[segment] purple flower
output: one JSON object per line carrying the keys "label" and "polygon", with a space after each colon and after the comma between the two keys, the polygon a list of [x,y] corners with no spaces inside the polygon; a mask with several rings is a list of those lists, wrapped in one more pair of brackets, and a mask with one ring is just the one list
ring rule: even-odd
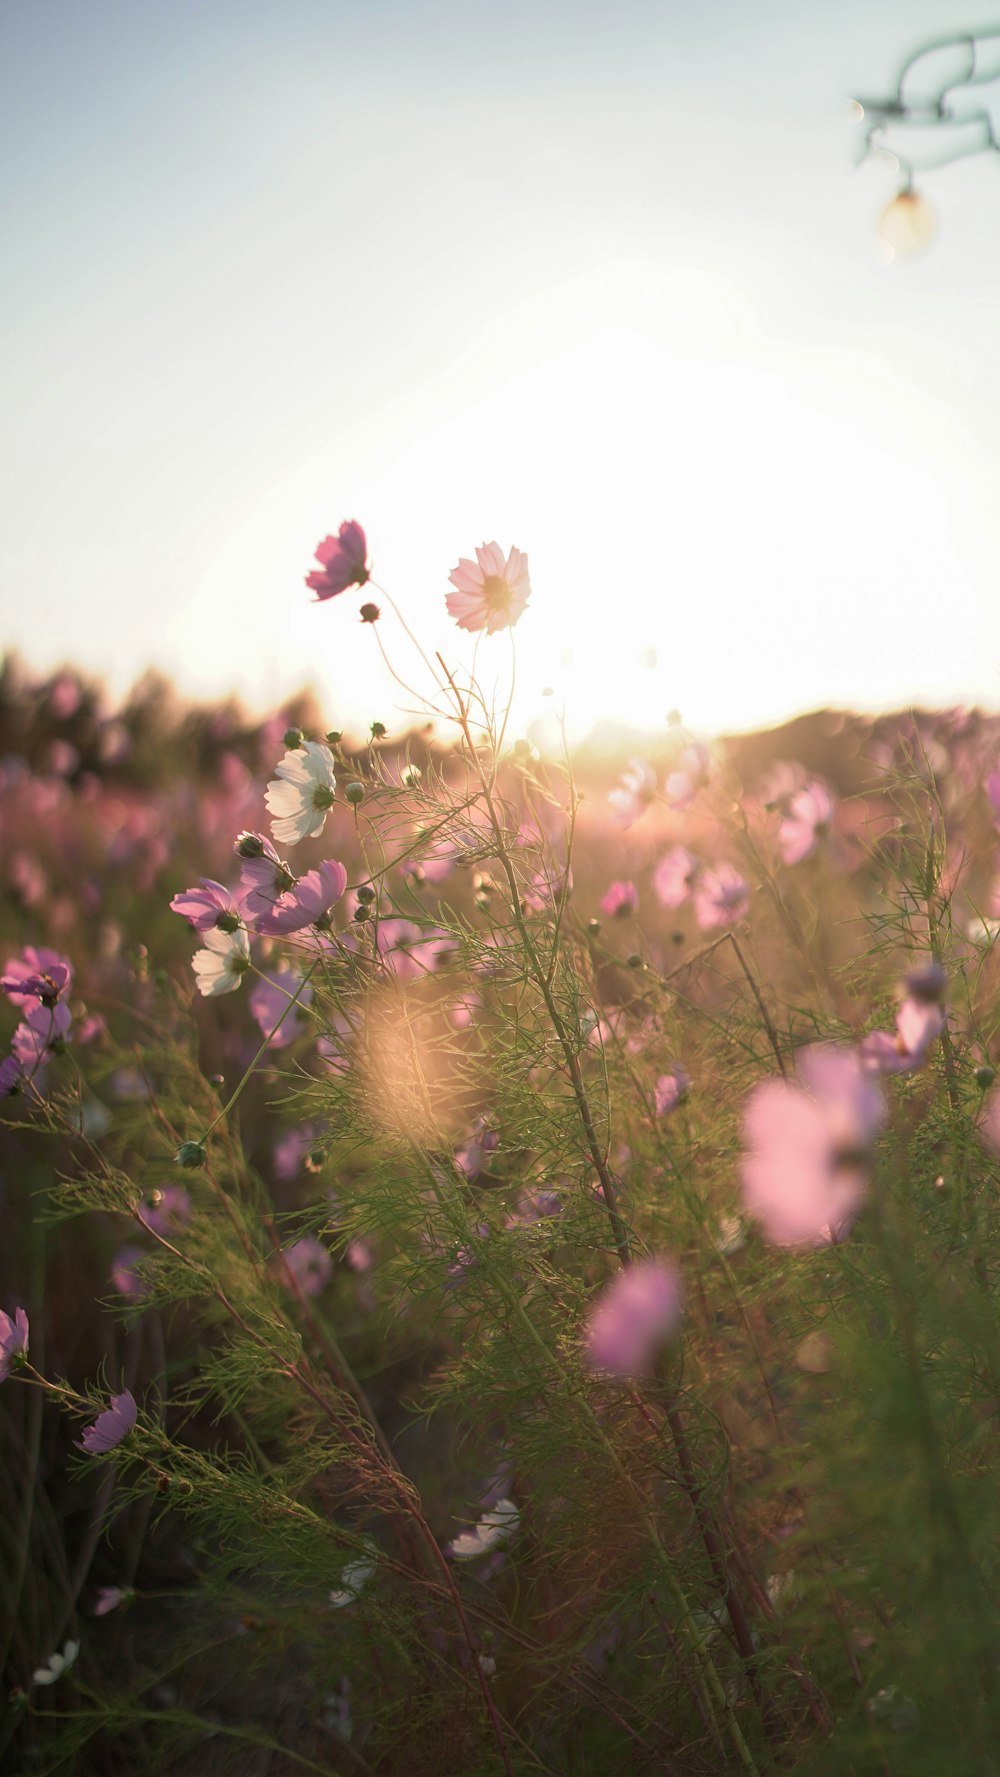
{"label": "purple flower", "polygon": [[150,1193],[149,1198],[140,1205],[136,1212],[137,1218],[142,1224],[156,1234],[166,1237],[191,1220],[192,1207],[189,1193],[181,1186],[168,1184]]}
{"label": "purple flower", "polygon": [[[305,1025],[300,1008],[312,999],[312,988],[303,988],[301,978],[292,969],[263,974],[255,983],[249,997],[250,1010],[263,1035],[268,1036],[270,1046],[274,1048],[288,1047],[304,1032]],[[296,993],[299,999],[293,1006]]]}
{"label": "purple flower", "polygon": [[336,901],[343,895],[347,885],[347,874],[343,865],[334,860],[326,860],[315,869],[308,872],[292,887],[281,894],[274,903],[259,913],[257,919],[257,931],[263,935],[288,935],[322,920]]}
{"label": "purple flower", "polygon": [[324,601],[343,592],[352,585],[363,586],[370,579],[365,532],[356,520],[342,522],[336,536],[329,535],[316,547],[315,556],[322,571],[313,571],[306,577],[305,585],[316,592],[318,601]]}
{"label": "purple flower", "polygon": [[245,914],[254,918],[269,911],[286,891],[294,887],[295,879],[285,862],[281,860],[271,841],[261,835],[245,832],[239,835],[234,848],[241,861],[241,881],[244,891],[242,898]]}
{"label": "purple flower", "polygon": [[298,1290],[303,1295],[310,1297],[318,1295],[327,1284],[332,1274],[333,1264],[329,1251],[313,1236],[305,1236],[277,1255],[276,1266],[278,1280],[287,1287]]}
{"label": "purple flower", "polygon": [[834,801],[826,786],[814,779],[792,796],[788,812],[779,825],[778,842],[784,864],[792,865],[810,856],[819,842],[829,831],[834,811]]}
{"label": "purple flower", "polygon": [[202,878],[200,888],[193,888],[174,895],[169,908],[183,917],[199,932],[216,927],[225,931],[232,931],[240,922],[239,902],[233,892],[214,880]]}
{"label": "purple flower", "polygon": [[22,957],[8,960],[0,986],[14,1005],[21,1007],[31,1007],[41,996],[38,986],[39,982],[47,984],[44,991],[58,999],[67,992],[72,980],[72,967],[66,958],[50,948],[29,946],[24,947]]}
{"label": "purple flower", "polygon": [[13,1318],[0,1310],[0,1382],[6,1378],[12,1366],[23,1359],[28,1347],[29,1327],[27,1315],[23,1309],[17,1307]]}
{"label": "purple flower", "polygon": [[592,1308],[587,1323],[585,1355],[590,1366],[616,1376],[630,1377],[648,1374],[657,1351],[677,1329],[681,1312],[680,1281],[674,1265],[655,1257],[629,1265],[615,1277]]}
{"label": "purple flower", "polygon": [[731,864],[725,862],[703,873],[696,890],[694,900],[696,919],[700,930],[708,930],[736,923],[746,914],[749,898],[749,885]]}
{"label": "purple flower", "polygon": [[137,1265],[148,1256],[143,1248],[131,1243],[120,1249],[113,1262],[111,1273],[111,1280],[116,1290],[129,1301],[138,1301],[149,1294],[150,1284],[138,1274]]}
{"label": "purple flower", "polygon": [[0,1064],[0,1097],[7,1097],[12,1095],[20,1089],[22,1073],[22,1064],[17,1054],[10,1054]]}
{"label": "purple flower", "polygon": [[93,1424],[85,1430],[78,1447],[90,1454],[104,1454],[116,1447],[134,1428],[137,1416],[137,1405],[130,1391],[126,1390],[112,1398],[110,1407],[101,1413]]}

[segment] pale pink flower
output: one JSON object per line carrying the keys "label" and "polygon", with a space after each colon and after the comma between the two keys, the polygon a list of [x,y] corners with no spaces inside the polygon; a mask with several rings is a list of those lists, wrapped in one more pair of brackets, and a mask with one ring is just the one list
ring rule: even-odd
{"label": "pale pink flower", "polygon": [[271,907],[258,913],[256,930],[263,935],[287,935],[323,921],[333,905],[346,892],[347,874],[343,865],[335,860],[327,860],[300,878],[295,885],[280,895]]}
{"label": "pale pink flower", "polygon": [[23,1359],[28,1350],[29,1324],[25,1311],[21,1308],[16,1308],[13,1318],[0,1310],[0,1382],[5,1379],[14,1365]]}
{"label": "pale pink flower", "polygon": [[146,1200],[136,1209],[136,1215],[141,1224],[156,1234],[168,1237],[191,1220],[192,1206],[189,1193],[181,1186],[167,1184],[150,1193]]}
{"label": "pale pink flower", "polygon": [[682,845],[676,845],[667,852],[657,865],[653,875],[653,887],[662,906],[669,909],[676,909],[687,900],[699,867],[696,856]]}
{"label": "pale pink flower", "polygon": [[834,811],[834,801],[828,789],[818,780],[813,780],[792,796],[788,812],[779,824],[778,842],[784,864],[792,865],[810,856],[820,841],[829,831]]}
{"label": "pale pink flower", "polygon": [[111,1281],[115,1289],[128,1300],[135,1302],[149,1294],[150,1284],[139,1275],[138,1266],[148,1256],[144,1249],[136,1245],[127,1245],[119,1250],[113,1262],[111,1273]]}
{"label": "pale pink flower", "polygon": [[296,879],[268,839],[260,834],[244,831],[237,838],[234,849],[240,860],[242,892],[240,896],[245,914],[251,920],[270,911],[282,895],[294,887]]}
{"label": "pale pink flower", "polygon": [[68,1006],[62,1000],[50,1007],[30,1000],[25,1017],[16,1028],[11,1041],[12,1050],[24,1072],[32,1076],[36,1085],[40,1083],[40,1071],[49,1056],[61,1052],[70,1036],[71,1018]]}
{"label": "pale pink flower", "polygon": [[300,747],[287,751],[275,769],[276,775],[267,786],[265,802],[272,816],[272,832],[277,843],[292,845],[322,832],[328,811],[334,802],[336,783],[333,758],[329,748],[322,743],[307,741]]}
{"label": "pale pink flower", "polygon": [[904,997],[897,1013],[895,1034],[883,1031],[870,1032],[861,1042],[860,1051],[867,1066],[878,1073],[901,1073],[917,1071],[926,1062],[928,1046],[944,1031],[947,1020],[946,1010],[941,1002],[946,985],[946,975],[940,964],[933,960],[908,974],[903,984]]}
{"label": "pale pink flower", "polygon": [[657,778],[654,769],[640,758],[632,758],[622,775],[619,784],[609,792],[608,799],[616,825],[626,828],[632,825],[645,811],[655,796],[657,788]]}
{"label": "pale pink flower", "polygon": [[213,928],[205,932],[205,947],[195,953],[192,959],[198,990],[204,997],[215,997],[238,989],[250,965],[249,941],[246,932],[241,927],[229,933]]}
{"label": "pale pink flower", "polygon": [[101,1617],[110,1613],[132,1600],[135,1595],[133,1589],[114,1586],[103,1586],[98,1588],[91,1614],[96,1617]]}
{"label": "pale pink flower", "polygon": [[459,626],[468,631],[486,630],[488,634],[513,626],[523,613],[530,596],[527,555],[512,547],[506,559],[498,543],[494,542],[476,548],[476,563],[463,557],[448,577],[455,591],[446,595],[447,610]]}
{"label": "pale pink flower", "polygon": [[20,1058],[14,1053],[4,1058],[0,1065],[0,1098],[11,1096],[20,1089],[22,1074],[22,1064]]}
{"label": "pale pink flower", "polygon": [[680,1281],[675,1267],[663,1259],[653,1258],[632,1263],[617,1274],[591,1309],[586,1329],[585,1356],[590,1366],[618,1377],[633,1377],[647,1374],[660,1347],[678,1330],[681,1313]]}
{"label": "pale pink flower", "polygon": [[658,1078],[655,1088],[655,1108],[657,1116],[662,1116],[675,1109],[687,1093],[690,1086],[690,1078],[683,1067],[676,1065],[670,1071]]}
{"label": "pale pink flower", "polygon": [[128,1389],[112,1398],[110,1407],[101,1413],[93,1424],[85,1430],[78,1446],[91,1454],[104,1454],[117,1446],[134,1428],[137,1417],[137,1403]]}
{"label": "pale pink flower", "polygon": [[296,1289],[308,1298],[318,1295],[328,1283],[333,1271],[333,1262],[327,1249],[314,1236],[304,1236],[278,1255],[275,1262],[278,1278],[286,1287]]}
{"label": "pale pink flower", "polygon": [[263,974],[256,980],[249,996],[250,1010],[263,1035],[268,1036],[270,1048],[286,1048],[304,1033],[306,1026],[300,1008],[311,1003],[312,989],[308,987],[302,988],[301,979],[294,971],[285,970]]}
{"label": "pale pink flower", "polygon": [[687,809],[692,805],[698,793],[708,782],[710,758],[709,748],[703,742],[696,742],[684,750],[678,768],[667,776],[665,787],[665,795],[669,804],[679,810]]}
{"label": "pale pink flower", "polygon": [[307,574],[305,585],[316,592],[318,601],[324,601],[343,592],[352,585],[363,586],[370,578],[365,533],[356,520],[342,522],[336,536],[329,535],[316,547],[315,556],[322,570]]}
{"label": "pale pink flower", "polygon": [[867,1188],[867,1160],[872,1144],[884,1120],[885,1106],[879,1085],[856,1051],[822,1043],[801,1052],[797,1060],[798,1083],[772,1079],[751,1091],[744,1108],[743,1127],[746,1148],[741,1165],[745,1206],[772,1243],[790,1247],[827,1245],[846,1236],[862,1204]]}
{"label": "pale pink flower", "polygon": [[630,880],[616,880],[610,884],[600,902],[601,911],[609,917],[624,918],[632,915],[638,911],[639,901],[638,892],[634,883]]}
{"label": "pale pink flower", "polygon": [[385,966],[400,979],[412,979],[419,975],[433,973],[444,957],[455,949],[455,940],[436,927],[423,927],[398,916],[379,921],[377,932],[377,947]]}
{"label": "pale pink flower", "polygon": [[724,862],[713,869],[706,869],[701,875],[694,893],[695,920],[701,930],[709,930],[737,923],[746,913],[749,900],[749,885],[730,863]]}
{"label": "pale pink flower", "polygon": [[214,880],[202,878],[201,886],[177,893],[170,902],[170,909],[185,918],[194,929],[200,931],[217,928],[223,931],[233,931],[241,920],[239,900],[233,892]]}

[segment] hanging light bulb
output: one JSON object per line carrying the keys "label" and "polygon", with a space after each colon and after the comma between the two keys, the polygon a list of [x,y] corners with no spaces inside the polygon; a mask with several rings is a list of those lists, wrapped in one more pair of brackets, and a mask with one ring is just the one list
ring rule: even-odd
{"label": "hanging light bulb", "polygon": [[879,237],[888,249],[891,257],[912,255],[928,245],[935,235],[937,224],[936,214],[925,198],[913,189],[905,188],[899,192],[882,213],[878,227]]}

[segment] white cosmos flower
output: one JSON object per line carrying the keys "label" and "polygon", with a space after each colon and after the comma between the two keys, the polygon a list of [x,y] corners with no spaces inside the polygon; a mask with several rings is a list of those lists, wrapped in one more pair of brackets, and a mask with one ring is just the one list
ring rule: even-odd
{"label": "white cosmos flower", "polygon": [[328,747],[318,742],[304,742],[302,746],[286,753],[276,768],[276,777],[269,782],[264,800],[272,816],[272,832],[278,844],[293,845],[306,838],[317,836],[324,828],[327,812],[333,802],[336,784],[333,757]]}
{"label": "white cosmos flower", "polygon": [[216,996],[237,990],[250,963],[249,939],[243,927],[229,933],[212,927],[204,933],[205,947],[195,953],[192,959],[192,966],[196,974],[198,989],[203,996]]}
{"label": "white cosmos flower", "polygon": [[62,1653],[53,1653],[46,1666],[35,1669],[33,1673],[33,1680],[36,1685],[52,1685],[67,1670],[74,1664],[79,1651],[80,1641],[66,1640]]}
{"label": "white cosmos flower", "polygon": [[487,1511],[473,1529],[462,1533],[449,1544],[447,1552],[455,1559],[468,1560],[475,1558],[508,1541],[516,1534],[519,1524],[519,1510],[510,1498],[502,1498],[492,1509]]}
{"label": "white cosmos flower", "polygon": [[341,1573],[341,1587],[332,1589],[329,1594],[329,1604],[336,1609],[342,1608],[356,1601],[376,1568],[376,1559],[372,1556],[362,1555],[346,1563]]}

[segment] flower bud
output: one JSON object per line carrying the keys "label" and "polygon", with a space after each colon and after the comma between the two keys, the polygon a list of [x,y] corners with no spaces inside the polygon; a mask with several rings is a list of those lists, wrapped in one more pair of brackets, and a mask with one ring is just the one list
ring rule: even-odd
{"label": "flower bud", "polygon": [[199,1167],[205,1163],[205,1151],[203,1143],[199,1141],[186,1140],[180,1147],[174,1157],[175,1163],[185,1168],[192,1169]]}
{"label": "flower bud", "polygon": [[342,738],[342,731],[331,730],[326,732],[326,740],[332,746],[338,745]]}
{"label": "flower bud", "polygon": [[387,730],[384,724],[379,721],[372,721],[370,731],[372,739],[377,740],[384,738],[387,734]]}
{"label": "flower bud", "polygon": [[587,923],[587,931],[593,935],[599,934],[601,928],[601,923],[599,919],[595,918],[590,918]]}
{"label": "flower bud", "polygon": [[373,902],[376,898],[376,892],[371,885],[363,884],[357,890],[357,897],[359,902],[369,904]]}
{"label": "flower bud", "polygon": [[990,1064],[984,1064],[976,1068],[974,1076],[976,1084],[981,1091],[986,1091],[993,1083],[996,1078],[996,1071]]}
{"label": "flower bud", "polygon": [[290,750],[297,750],[301,748],[303,743],[303,735],[301,730],[296,727],[291,727],[284,732],[283,739],[283,743],[286,748]]}
{"label": "flower bud", "polygon": [[346,785],[344,794],[348,803],[357,806],[363,801],[365,794],[365,787],[363,783],[353,780]]}
{"label": "flower bud", "polygon": [[234,849],[237,855],[243,858],[258,858],[264,855],[264,843],[260,835],[246,831],[239,835],[235,843]]}
{"label": "flower bud", "polygon": [[360,608],[360,618],[363,623],[374,623],[380,618],[380,608],[375,604],[371,602],[366,602]]}

